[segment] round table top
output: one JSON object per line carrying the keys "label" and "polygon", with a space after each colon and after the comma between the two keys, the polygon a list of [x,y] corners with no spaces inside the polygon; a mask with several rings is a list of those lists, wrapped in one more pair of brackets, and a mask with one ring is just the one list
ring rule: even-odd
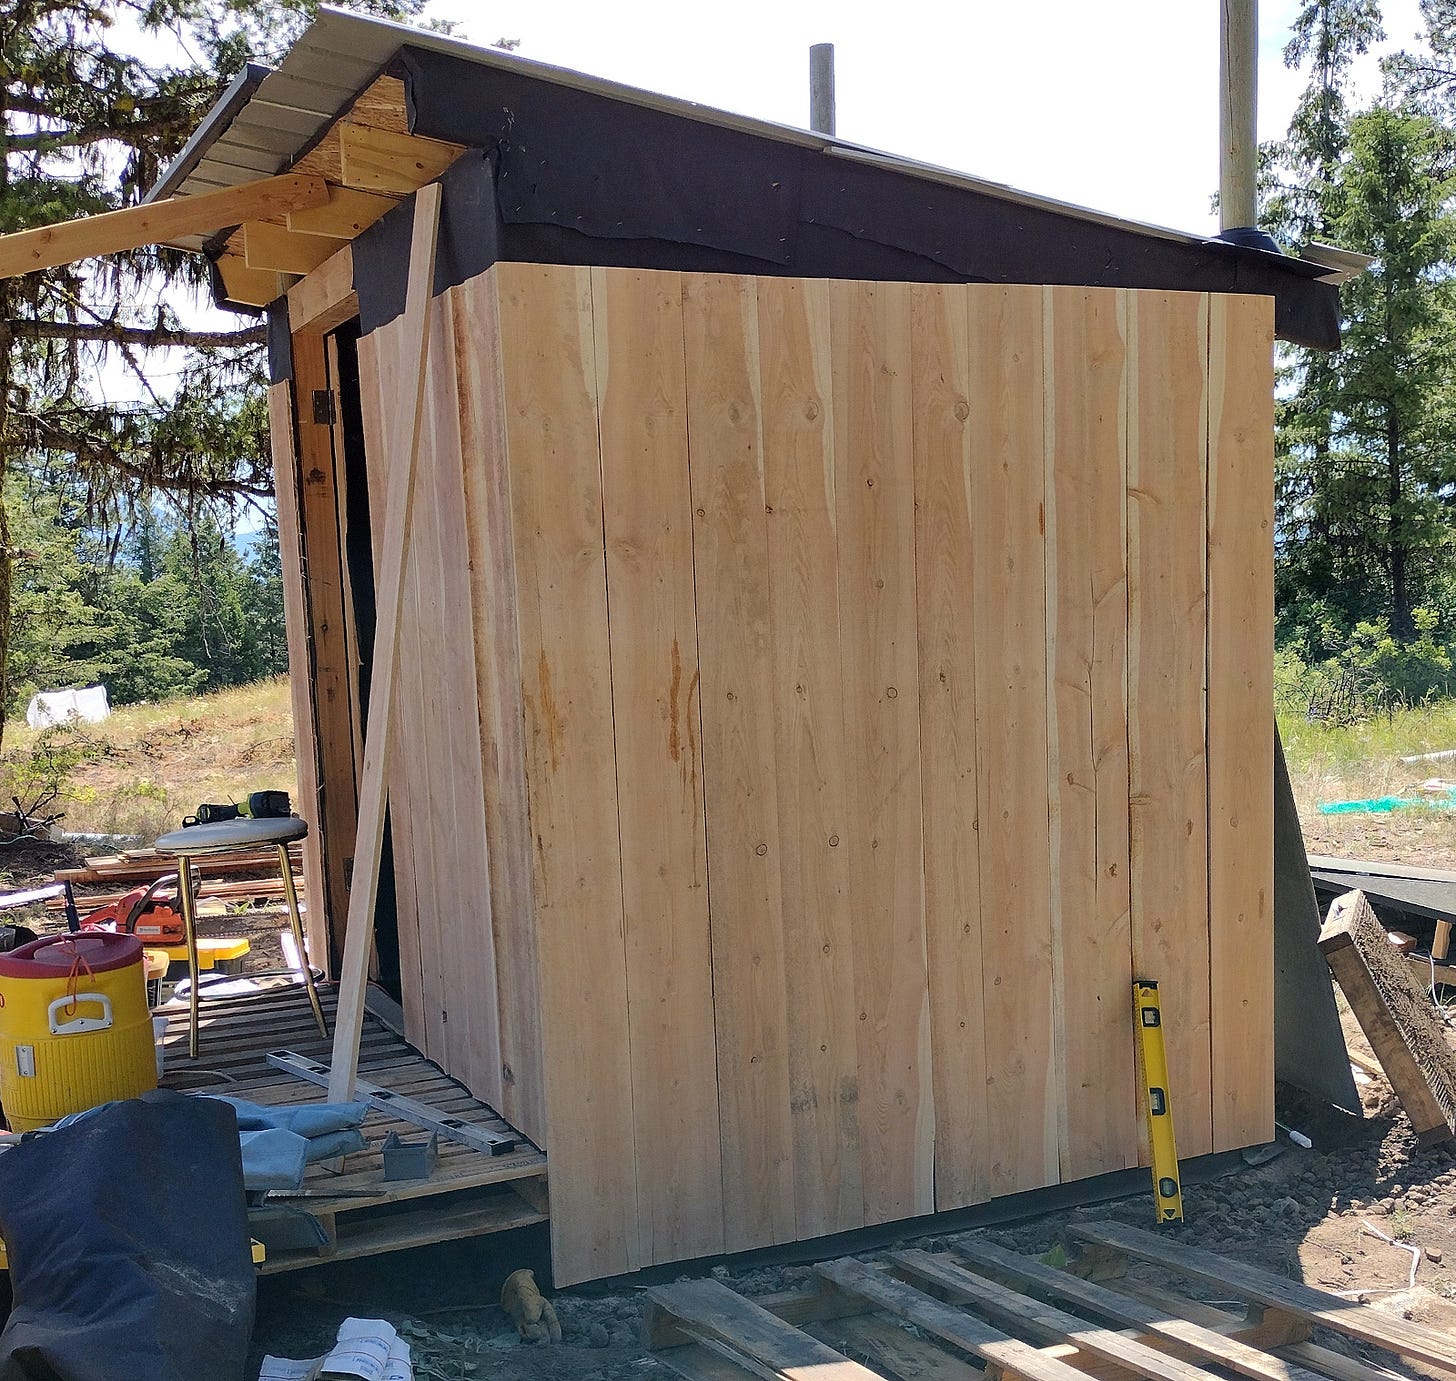
{"label": "round table top", "polygon": [[182,855],[227,852],[275,844],[283,844],[304,838],[308,832],[308,823],[296,815],[276,818],[244,818],[187,827],[170,832],[156,839],[154,846],[158,852]]}

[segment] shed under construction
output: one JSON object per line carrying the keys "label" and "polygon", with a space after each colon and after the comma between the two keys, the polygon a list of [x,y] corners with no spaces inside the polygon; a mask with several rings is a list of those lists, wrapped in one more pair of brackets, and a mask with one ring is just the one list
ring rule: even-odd
{"label": "shed under construction", "polygon": [[[1337,342],[1338,292],[1321,263],[1129,224],[845,144],[631,91],[439,36],[324,9],[276,74],[245,73],[153,194],[159,210],[285,172],[326,183],[311,205],[170,238],[211,255],[222,300],[268,308],[274,373],[270,399],[301,773],[315,955],[339,954],[351,887],[382,869],[373,927],[379,977],[398,991],[412,1042],[547,1152],[556,1283],[904,1219],[1136,1165],[1141,1156],[1130,982],[1160,982],[1183,1155],[1268,1141],[1273,1131],[1272,345],[1275,335],[1328,349]],[[370,694],[396,674],[384,857],[355,855]],[[401,591],[392,587],[388,496],[417,386],[423,402]],[[409,250],[426,184],[443,189],[434,269]],[[375,612],[402,598],[397,659],[378,665]],[[416,304],[405,286],[412,267],[433,285]]]}

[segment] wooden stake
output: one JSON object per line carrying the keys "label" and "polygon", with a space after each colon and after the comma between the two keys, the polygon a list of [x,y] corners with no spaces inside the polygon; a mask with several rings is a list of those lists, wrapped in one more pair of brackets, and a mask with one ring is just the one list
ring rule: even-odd
{"label": "wooden stake", "polygon": [[1424,1147],[1446,1141],[1456,1135],[1456,1060],[1430,1010],[1429,1002],[1413,982],[1362,892],[1356,890],[1335,899],[1317,942],[1416,1132],[1418,1144]]}
{"label": "wooden stake", "polygon": [[441,197],[440,185],[433,183],[419,189],[415,207],[404,324],[402,360],[415,360],[416,368],[402,370],[394,437],[388,464],[389,484],[378,581],[373,671],[358,808],[358,824],[340,980],[328,1096],[331,1103],[351,1100],[356,1081],[387,799],[387,771],[393,724],[400,623],[423,407],[428,346],[428,320],[433,283]]}

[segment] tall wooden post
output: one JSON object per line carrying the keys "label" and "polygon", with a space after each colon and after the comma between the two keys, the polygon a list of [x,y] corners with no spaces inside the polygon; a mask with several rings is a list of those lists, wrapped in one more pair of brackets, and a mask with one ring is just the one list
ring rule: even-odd
{"label": "tall wooden post", "polygon": [[1257,154],[1256,126],[1258,37],[1257,0],[1220,0],[1221,17],[1220,38],[1220,230],[1255,226],[1257,221],[1256,188]]}
{"label": "tall wooden post", "polygon": [[834,44],[813,44],[810,49],[810,128],[815,132],[833,136],[836,130]]}

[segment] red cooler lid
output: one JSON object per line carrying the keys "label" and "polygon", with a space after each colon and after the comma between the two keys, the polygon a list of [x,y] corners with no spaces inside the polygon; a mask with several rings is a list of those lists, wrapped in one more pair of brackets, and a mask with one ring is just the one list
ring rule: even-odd
{"label": "red cooler lid", "polygon": [[141,962],[143,946],[141,940],[133,935],[98,932],[81,932],[40,938],[8,953],[0,953],[0,977],[35,979],[69,975],[74,968],[99,972],[118,969]]}

